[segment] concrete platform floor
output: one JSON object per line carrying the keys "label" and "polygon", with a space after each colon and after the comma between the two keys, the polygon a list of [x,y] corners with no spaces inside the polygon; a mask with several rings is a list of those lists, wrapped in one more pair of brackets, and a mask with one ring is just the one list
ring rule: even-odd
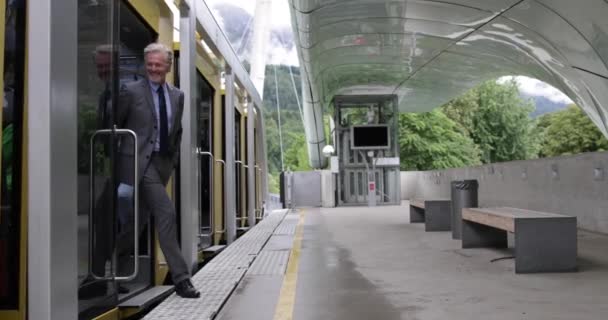
{"label": "concrete platform floor", "polygon": [[[547,274],[514,274],[514,259],[491,260],[514,255],[511,250],[480,249],[461,249],[459,241],[451,239],[451,232],[424,232],[424,224],[410,224],[408,205],[400,206],[368,208],[362,207],[306,209],[293,315],[295,320],[398,319],[424,320],[431,319],[502,319],[506,320],[521,319],[608,319],[608,236],[579,230],[579,272]],[[259,276],[255,278],[245,278],[219,314],[219,319],[272,319],[280,295],[281,281],[275,276]]]}

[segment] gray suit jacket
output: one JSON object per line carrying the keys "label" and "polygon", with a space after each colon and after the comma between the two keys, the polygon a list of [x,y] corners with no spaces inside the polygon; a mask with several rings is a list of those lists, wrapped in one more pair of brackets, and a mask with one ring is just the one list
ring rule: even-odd
{"label": "gray suit jacket", "polygon": [[[138,180],[141,181],[145,169],[149,166],[159,128],[157,128],[157,114],[148,80],[144,79],[127,84],[121,89],[117,114],[117,124],[119,128],[129,129],[135,132],[137,136],[138,168]],[[172,122],[169,134],[168,158],[171,162],[162,168],[158,168],[165,184],[178,160],[182,131],[181,121],[184,104],[184,93],[171,85],[167,84],[172,110]],[[134,147],[132,138],[121,138],[119,168],[122,182],[133,185],[133,159]]]}

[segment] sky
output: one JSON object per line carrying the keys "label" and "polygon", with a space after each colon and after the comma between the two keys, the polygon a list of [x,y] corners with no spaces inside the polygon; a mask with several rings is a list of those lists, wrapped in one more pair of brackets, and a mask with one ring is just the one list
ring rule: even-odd
{"label": "sky", "polygon": [[[523,76],[515,76],[520,91],[526,94],[537,96],[543,96],[552,101],[558,103],[573,103],[571,99],[564,94],[559,90],[539,80]],[[291,27],[291,21],[288,0],[272,0],[272,28],[278,28]],[[297,53],[294,46],[293,50],[287,51],[279,46],[270,45],[268,49],[270,51],[267,63],[278,64],[299,65]],[[256,0],[205,0],[211,9],[216,3],[228,3],[242,8],[252,15],[254,15]],[[512,77],[503,77],[499,81],[504,81]]]}
{"label": "sky", "polygon": [[[289,50],[280,45],[271,43],[267,48],[268,54],[267,63],[272,64],[299,66],[298,54],[295,45]],[[286,28],[291,30],[291,19],[288,0],[272,0],[271,29],[282,29]],[[225,3],[240,7],[253,16],[255,11],[256,0],[205,0],[209,7],[213,10],[213,8],[216,4]],[[218,13],[214,13],[215,16],[219,24],[223,23]],[[253,27],[253,20],[250,25]]]}
{"label": "sky", "polygon": [[[516,76],[515,78],[518,84],[519,90],[524,93],[530,95],[539,96],[543,96],[552,101],[558,103],[563,103],[570,104],[574,102],[571,99],[559,90],[541,81],[536,79],[523,76]],[[511,78],[510,76],[499,79],[499,82],[505,81]]]}
{"label": "sky", "polygon": [[[289,4],[288,0],[272,0],[272,26],[277,27],[283,27],[291,25],[291,21],[289,9]],[[216,3],[226,3],[234,5],[242,8],[246,11],[253,16],[254,15],[256,0],[205,0],[211,9]]]}

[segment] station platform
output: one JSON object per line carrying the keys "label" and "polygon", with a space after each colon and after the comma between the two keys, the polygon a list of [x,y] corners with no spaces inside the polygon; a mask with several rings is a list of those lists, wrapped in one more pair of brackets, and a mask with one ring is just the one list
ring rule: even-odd
{"label": "station platform", "polygon": [[[423,224],[409,224],[409,204],[405,201],[401,206],[330,208],[306,208],[288,211],[275,211],[269,217],[238,240],[195,275],[194,282],[204,295],[199,299],[190,300],[171,297],[150,313],[145,319],[219,319],[223,320],[246,319],[325,319],[414,319],[418,320],[437,319],[466,320],[473,319],[604,319],[608,311],[608,236],[579,230],[578,235],[578,273],[514,274],[513,249],[461,249],[460,241],[451,239],[451,232],[425,232]],[[234,271],[220,271],[216,268],[227,268]],[[250,249],[243,250],[246,241]]]}

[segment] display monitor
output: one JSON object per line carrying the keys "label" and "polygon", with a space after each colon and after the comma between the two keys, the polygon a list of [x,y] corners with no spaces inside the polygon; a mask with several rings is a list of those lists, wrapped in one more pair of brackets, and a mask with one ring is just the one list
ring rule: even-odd
{"label": "display monitor", "polygon": [[390,131],[388,125],[355,125],[351,127],[351,149],[356,150],[377,150],[390,149]]}

